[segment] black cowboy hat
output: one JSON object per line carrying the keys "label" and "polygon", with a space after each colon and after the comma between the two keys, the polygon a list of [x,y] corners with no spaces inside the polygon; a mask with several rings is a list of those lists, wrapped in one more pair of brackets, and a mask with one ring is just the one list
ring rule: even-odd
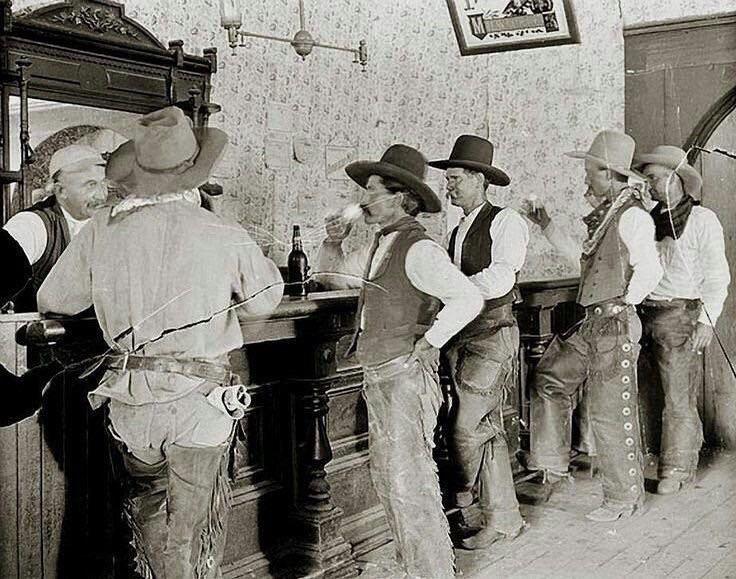
{"label": "black cowboy hat", "polygon": [[494,148],[490,141],[474,135],[461,135],[456,140],[449,159],[433,161],[427,163],[433,167],[444,170],[453,167],[462,168],[483,173],[490,183],[501,186],[507,186],[510,182],[509,176],[503,171],[492,165]]}
{"label": "black cowboy hat", "polygon": [[370,175],[377,175],[393,179],[401,183],[420,197],[423,202],[423,212],[436,213],[440,212],[442,207],[440,199],[432,189],[424,182],[427,162],[423,154],[414,148],[401,144],[395,144],[388,148],[378,162],[368,161],[358,161],[351,163],[345,167],[345,171],[351,179],[364,188]]}

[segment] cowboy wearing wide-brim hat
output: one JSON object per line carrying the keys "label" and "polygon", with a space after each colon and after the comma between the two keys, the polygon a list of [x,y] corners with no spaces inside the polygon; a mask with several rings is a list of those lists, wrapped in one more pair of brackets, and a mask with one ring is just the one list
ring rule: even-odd
{"label": "cowboy wearing wide-brim hat", "polygon": [[515,378],[515,361],[518,355],[519,333],[512,306],[517,294],[516,277],[524,263],[529,236],[527,224],[516,210],[495,205],[488,199],[489,185],[504,187],[510,184],[510,176],[494,164],[494,146],[491,141],[475,135],[461,135],[456,140],[448,158],[429,162],[430,166],[445,170],[447,198],[463,210],[463,218],[449,234],[448,251],[451,260],[478,287],[485,302],[482,313],[450,341],[444,350],[453,380],[455,406],[451,418],[450,450],[452,455],[455,506],[468,507],[473,501],[473,491],[477,494],[484,525],[480,532],[462,540],[464,548],[485,549],[499,539],[516,537],[522,530],[523,524],[515,491],[503,418],[503,394]]}
{"label": "cowboy wearing wide-brim hat", "polygon": [[452,548],[432,456],[431,439],[441,401],[437,372],[439,348],[478,314],[483,303],[476,287],[453,266],[445,251],[429,237],[415,217],[420,212],[436,213],[441,210],[440,200],[425,181],[426,161],[422,153],[410,146],[397,144],[388,148],[379,161],[358,161],[346,166],[346,172],[361,188],[360,205],[366,223],[380,226],[373,243],[345,257],[341,245],[349,230],[344,217],[336,214],[327,218],[327,238],[320,249],[319,271],[338,272],[343,276],[329,276],[328,281],[332,287],[362,286],[356,322],[358,331],[353,342],[365,371],[365,395],[369,418],[371,470],[376,490],[389,518],[404,569],[409,577],[454,578]]}
{"label": "cowboy wearing wide-brim hat", "polygon": [[532,383],[532,440],[529,466],[545,472],[544,482],[550,487],[567,475],[571,437],[569,426],[573,399],[584,386],[587,409],[603,482],[603,504],[586,516],[593,521],[611,521],[632,515],[643,504],[644,494],[640,436],[638,420],[636,371],[641,327],[635,308],[656,286],[662,274],[654,238],[654,224],[638,198],[638,189],[629,186],[628,180],[633,177],[640,181],[642,177],[630,169],[636,144],[631,137],[617,131],[601,131],[586,151],[574,151],[568,156],[585,160],[586,186],[585,198],[596,208],[583,219],[588,229],[588,238],[583,245],[582,257],[575,243],[547,217],[544,223],[540,218],[543,208],[528,212],[531,220],[542,225],[546,238],[574,262],[580,259],[581,274],[577,302],[586,309],[585,320],[566,340],[554,339],[538,364]]}
{"label": "cowboy wearing wide-brim hat", "polygon": [[698,382],[695,378],[698,357],[710,343],[727,294],[730,281],[729,265],[726,259],[723,229],[716,214],[698,203],[702,193],[702,178],[696,169],[689,164],[686,152],[677,146],[660,145],[648,153],[637,155],[635,164],[648,180],[652,197],[659,203],[650,211],[656,226],[656,239],[665,273],[659,284],[641,306],[642,319],[645,333],[650,336],[651,352],[659,369],[665,402],[662,418],[662,436],[657,493],[672,494],[694,482],[702,440],[702,426],[696,405]]}
{"label": "cowboy wearing wide-brim hat", "polygon": [[149,577],[219,577],[227,513],[227,456],[234,425],[248,403],[244,387],[235,382],[227,354],[242,347],[244,339],[232,301],[240,302],[243,313],[268,316],[280,302],[284,285],[276,264],[266,258],[246,231],[188,201],[186,192],[204,183],[226,143],[226,134],[216,129],[194,129],[179,108],[171,107],[143,116],[136,125],[135,137],[115,151],[108,162],[108,178],[119,184],[125,198],[107,211],[99,211],[63,254],[38,293],[41,310],[73,315],[93,304],[110,351],[102,362],[107,373],[89,397],[93,408],[108,405],[107,421],[126,472],[128,508],[139,575]]}
{"label": "cowboy wearing wide-brim hat", "polygon": [[400,183],[405,189],[415,195],[421,201],[420,212],[437,213],[441,211],[442,205],[437,195],[425,181],[427,164],[425,157],[417,150],[407,145],[397,144],[389,147],[384,153],[379,161],[355,161],[346,166],[345,171],[352,180],[365,189],[371,176],[377,176]]}
{"label": "cowboy wearing wide-brim hat", "polygon": [[193,127],[190,119],[177,107],[168,107],[142,117],[136,124],[136,135],[113,152],[107,163],[106,177],[120,187],[124,196],[132,195],[146,197],[195,189],[208,181],[212,168],[220,157],[228,141],[227,133],[219,129],[210,127]]}

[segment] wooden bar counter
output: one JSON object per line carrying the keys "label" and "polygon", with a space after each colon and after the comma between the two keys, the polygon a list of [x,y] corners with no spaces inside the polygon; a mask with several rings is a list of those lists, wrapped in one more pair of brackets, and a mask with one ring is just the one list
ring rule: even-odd
{"label": "wooden bar counter", "polygon": [[[361,394],[362,368],[342,356],[353,332],[357,290],[312,293],[308,299],[285,298],[271,317],[241,319],[246,348],[232,355],[234,368],[247,380],[254,402],[237,425],[231,469],[234,485],[224,569],[225,577],[356,577],[356,557],[391,540],[387,525],[372,486],[368,465],[367,414]],[[95,551],[91,565],[95,577],[125,577],[125,527],[119,522],[119,491],[106,442],[104,412],[92,413],[85,396],[95,383],[69,378],[50,388],[41,413],[15,426],[0,429],[0,577],[69,577],[73,558]],[[28,364],[55,356],[72,362],[104,349],[94,320],[48,319],[35,314],[0,316],[0,361],[19,374]],[[519,387],[505,414],[512,440],[528,438],[528,399],[525,378],[556,329],[570,317],[559,314],[561,302],[573,301],[576,280],[520,284],[525,301],[517,307],[523,342]]]}

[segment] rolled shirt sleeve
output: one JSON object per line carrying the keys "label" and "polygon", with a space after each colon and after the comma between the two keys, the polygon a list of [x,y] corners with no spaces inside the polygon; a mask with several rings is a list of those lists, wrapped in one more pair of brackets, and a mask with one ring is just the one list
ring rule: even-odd
{"label": "rolled shirt sleeve", "polygon": [[93,305],[91,263],[90,257],[94,238],[94,229],[89,222],[71,241],[59,258],[40,287],[37,294],[38,311],[42,313],[50,312],[68,315],[76,315]]}
{"label": "rolled shirt sleeve", "polygon": [[239,251],[238,260],[240,288],[234,293],[238,302],[243,302],[239,309],[241,314],[258,315],[267,315],[273,312],[279,304],[283,296],[284,288],[283,279],[279,270],[275,263],[263,255],[262,251],[246,231],[242,230],[241,236],[243,239],[238,243]]}
{"label": "rolled shirt sleeve", "polygon": [[22,211],[12,216],[3,227],[18,243],[23,250],[31,266],[38,261],[42,256],[48,243],[46,228],[42,219],[37,214],[27,211]]}
{"label": "rolled shirt sleeve", "polygon": [[493,221],[490,228],[490,234],[493,241],[491,249],[491,262],[488,267],[471,276],[470,280],[480,289],[482,297],[487,300],[500,297],[508,293],[513,287],[516,281],[516,275],[523,265],[525,260],[529,238],[529,231],[525,221],[514,209],[506,208],[501,211]]}
{"label": "rolled shirt sleeve", "polygon": [[316,276],[322,284],[331,289],[345,289],[361,287],[370,253],[370,246],[363,247],[346,255],[343,251],[341,243],[326,241],[320,247],[317,258],[317,267]]}
{"label": "rolled shirt sleeve", "polygon": [[479,288],[464,275],[451,261],[446,251],[432,240],[422,240],[413,244],[406,255],[405,271],[412,285],[421,291],[439,299],[444,305],[433,324],[424,336],[428,343],[435,347],[440,348],[479,314],[483,307],[484,301]]}
{"label": "rolled shirt sleeve", "polygon": [[582,251],[581,245],[574,240],[569,234],[554,221],[550,221],[546,228],[542,230],[544,236],[557,252],[561,254],[579,274],[580,268],[580,259]]}
{"label": "rolled shirt sleeve", "polygon": [[703,225],[699,239],[699,254],[701,261],[700,266],[703,276],[703,281],[701,287],[701,298],[704,308],[699,317],[698,321],[708,325],[715,325],[722,312],[731,278],[728,263],[726,258],[723,227],[714,212],[703,212]]}
{"label": "rolled shirt sleeve", "polygon": [[619,221],[618,230],[621,239],[629,251],[629,261],[633,271],[624,300],[628,304],[638,304],[656,288],[663,274],[655,241],[655,227],[651,216],[642,209],[637,207],[632,207],[623,212]]}

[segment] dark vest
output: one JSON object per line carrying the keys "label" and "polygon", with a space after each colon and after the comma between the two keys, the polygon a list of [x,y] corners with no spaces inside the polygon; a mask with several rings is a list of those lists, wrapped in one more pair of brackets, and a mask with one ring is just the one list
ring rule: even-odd
{"label": "dark vest", "polygon": [[363,315],[364,326],[358,338],[357,352],[360,362],[366,366],[374,366],[411,353],[415,343],[429,328],[434,321],[440,305],[439,299],[418,290],[412,285],[405,272],[406,255],[413,244],[421,240],[430,239],[421,225],[413,219],[399,231],[381,264],[369,283],[364,283],[362,291]]}
{"label": "dark vest", "polygon": [[631,207],[644,208],[638,200],[630,200],[621,207],[610,221],[605,232],[596,249],[589,255],[582,254],[581,259],[581,278],[577,300],[579,304],[585,307],[617,298],[623,297],[626,293],[633,271],[629,259],[629,251],[620,238],[618,228],[622,214]]}
{"label": "dark vest", "polygon": [[[467,276],[472,276],[487,268],[491,263],[493,241],[490,234],[490,228],[493,221],[504,208],[485,203],[467,233],[463,243],[460,269]],[[507,304],[513,303],[519,296],[518,290],[515,285],[507,294],[490,300],[486,300],[482,312],[460,333],[466,336],[470,334],[485,333],[492,328],[511,324],[499,323],[499,317],[513,321],[510,308],[506,308],[501,312],[496,310]],[[454,261],[455,247],[459,225],[451,233],[448,250],[450,259]]]}
{"label": "dark vest", "polygon": [[68,225],[56,198],[52,195],[29,208],[23,211],[33,212],[38,215],[42,220],[46,229],[47,237],[47,242],[45,250],[41,257],[32,267],[32,276],[30,282],[24,291],[17,297],[15,312],[37,311],[36,294],[39,288],[62,253],[69,243],[70,237]]}

